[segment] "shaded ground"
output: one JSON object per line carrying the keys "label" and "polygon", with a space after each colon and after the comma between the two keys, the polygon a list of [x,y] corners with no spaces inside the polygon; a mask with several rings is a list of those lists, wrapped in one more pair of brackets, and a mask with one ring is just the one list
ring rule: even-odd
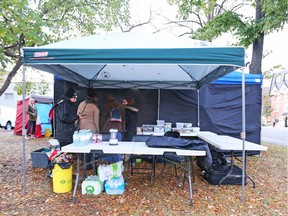
{"label": "shaded ground", "polygon": [[132,176],[125,170],[124,177],[127,183],[124,194],[119,196],[107,195],[104,192],[97,196],[85,195],[81,195],[81,185],[77,191],[77,200],[76,204],[72,204],[72,192],[61,194],[57,194],[53,192],[52,180],[47,177],[48,169],[32,168],[30,152],[49,146],[46,138],[26,141],[27,179],[26,177],[27,193],[23,195],[22,160],[22,136],[13,136],[13,132],[9,131],[0,130],[0,147],[1,151],[0,164],[0,215],[106,215],[201,215],[288,215],[287,205],[288,201],[287,182],[287,147],[270,145],[266,144],[268,151],[263,153],[260,157],[248,157],[248,172],[256,182],[256,188],[252,188],[251,181],[245,187],[245,201],[241,202],[242,189],[241,186],[216,186],[210,185],[202,180],[200,171],[195,163],[196,182],[193,185],[193,206],[189,207],[189,190],[187,182],[184,188],[175,188],[176,179],[169,176],[163,175],[155,180],[153,186],[150,188],[149,175],[136,175]]}

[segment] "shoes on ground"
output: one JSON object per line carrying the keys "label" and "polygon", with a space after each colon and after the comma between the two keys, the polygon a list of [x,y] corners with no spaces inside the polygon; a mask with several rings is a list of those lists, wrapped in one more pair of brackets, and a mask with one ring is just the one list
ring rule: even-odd
{"label": "shoes on ground", "polygon": [[35,139],[37,138],[33,135],[31,135],[31,139]]}
{"label": "shoes on ground", "polygon": [[25,138],[26,140],[30,139],[26,134]]}

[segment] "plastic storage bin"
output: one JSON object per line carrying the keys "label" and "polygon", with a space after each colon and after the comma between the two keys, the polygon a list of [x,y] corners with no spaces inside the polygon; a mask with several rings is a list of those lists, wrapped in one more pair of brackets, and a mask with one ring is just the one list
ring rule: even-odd
{"label": "plastic storage bin", "polygon": [[46,153],[52,150],[49,148],[42,148],[35,151],[31,152],[32,165],[33,168],[48,168],[50,164],[49,163],[48,157]]}

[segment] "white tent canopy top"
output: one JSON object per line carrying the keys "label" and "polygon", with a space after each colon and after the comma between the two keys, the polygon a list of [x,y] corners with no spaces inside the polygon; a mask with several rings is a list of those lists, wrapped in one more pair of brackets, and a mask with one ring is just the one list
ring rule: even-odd
{"label": "white tent canopy top", "polygon": [[169,89],[198,89],[207,84],[245,65],[244,60],[245,52],[243,47],[216,47],[206,42],[176,37],[170,35],[137,33],[119,33],[113,34],[97,35],[68,40],[39,47],[24,47],[24,64],[53,74],[67,80],[86,87],[101,88],[146,88]]}

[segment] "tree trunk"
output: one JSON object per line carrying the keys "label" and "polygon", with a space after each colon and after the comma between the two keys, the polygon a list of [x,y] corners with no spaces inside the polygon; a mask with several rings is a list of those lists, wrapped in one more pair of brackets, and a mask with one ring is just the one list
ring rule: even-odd
{"label": "tree trunk", "polygon": [[[262,60],[264,41],[264,34],[263,32],[259,32],[259,36],[258,38],[253,44],[252,58],[251,63],[249,67],[249,73],[252,74],[262,74]],[[255,19],[256,23],[260,21],[265,15],[262,11],[262,9],[261,0],[256,0],[256,14]]]}
{"label": "tree trunk", "polygon": [[250,74],[262,74],[262,57],[263,53],[264,37],[264,33],[260,33],[260,35],[259,37],[253,44],[252,58],[251,63],[249,67]]}
{"label": "tree trunk", "polygon": [[19,57],[15,65],[12,70],[8,75],[8,76],[3,85],[0,89],[0,96],[4,93],[9,86],[11,82],[13,77],[14,77],[21,66],[22,64],[22,59],[23,58]]}

